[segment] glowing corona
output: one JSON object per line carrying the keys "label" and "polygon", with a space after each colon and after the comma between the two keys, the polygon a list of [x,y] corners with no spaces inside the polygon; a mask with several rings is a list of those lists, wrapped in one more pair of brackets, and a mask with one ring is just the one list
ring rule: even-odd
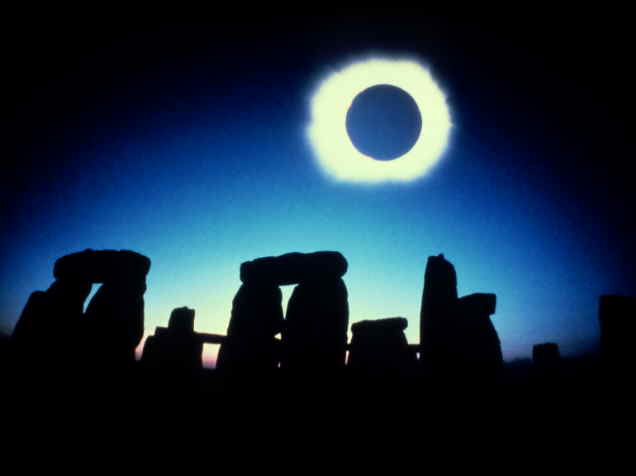
{"label": "glowing corona", "polygon": [[[421,65],[411,60],[370,59],[354,63],[345,68],[330,75],[321,83],[311,99],[311,118],[307,130],[307,136],[322,168],[336,179],[348,181],[373,183],[389,181],[402,182],[413,180],[425,174],[437,161],[445,150],[452,124],[445,96],[428,71]],[[392,85],[409,93],[418,106],[422,120],[421,133],[413,147],[405,154],[391,161],[376,160],[361,153],[350,140],[346,127],[346,117],[355,97],[365,89],[381,84]]]}

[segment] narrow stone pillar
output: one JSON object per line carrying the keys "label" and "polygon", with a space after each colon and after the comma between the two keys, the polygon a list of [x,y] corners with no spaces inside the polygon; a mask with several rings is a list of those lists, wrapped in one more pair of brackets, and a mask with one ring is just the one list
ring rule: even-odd
{"label": "narrow stone pillar", "polygon": [[439,373],[444,365],[449,343],[453,338],[450,322],[454,315],[457,298],[457,279],[454,266],[441,255],[428,257],[426,266],[420,316],[420,360],[421,368],[427,373]]}

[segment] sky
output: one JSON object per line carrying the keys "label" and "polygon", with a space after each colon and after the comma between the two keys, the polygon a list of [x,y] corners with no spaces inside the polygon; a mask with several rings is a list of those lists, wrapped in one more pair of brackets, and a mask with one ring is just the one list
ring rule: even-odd
{"label": "sky", "polygon": [[[558,342],[565,356],[596,350],[598,338],[597,305],[600,294],[634,294],[632,206],[635,200],[629,170],[628,116],[633,97],[626,59],[626,22],[607,16],[509,18],[509,22],[429,18],[412,11],[347,10],[331,16],[233,17],[198,26],[116,27],[29,24],[7,61],[11,68],[9,144],[2,191],[3,219],[0,301],[0,331],[10,333],[30,292],[50,286],[54,261],[62,255],[85,249],[133,249],[152,259],[146,295],[145,335],[166,324],[172,308],[187,306],[196,309],[196,331],[225,334],[242,261],[294,251],[338,250],[347,258],[350,267],[344,278],[349,292],[350,322],[402,315],[408,319],[407,339],[418,343],[419,313],[426,257],[442,253],[456,266],[459,295],[481,292],[497,293],[497,311],[492,317],[507,360],[530,357],[533,343]],[[405,57],[426,65],[446,96],[453,124],[447,149],[427,175],[408,183],[362,184],[335,180],[320,167],[306,134],[312,94],[332,72],[367,57]],[[368,117],[351,126],[371,141],[378,134]],[[400,106],[383,97],[374,105],[396,113]],[[285,287],[282,292],[287,300],[293,288]]]}

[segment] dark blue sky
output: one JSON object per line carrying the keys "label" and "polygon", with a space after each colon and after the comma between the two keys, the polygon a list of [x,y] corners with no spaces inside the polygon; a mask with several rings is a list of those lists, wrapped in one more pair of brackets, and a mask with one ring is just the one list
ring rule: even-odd
{"label": "dark blue sky", "polygon": [[[592,18],[499,22],[464,22],[421,18],[411,12],[394,11],[321,17],[229,19],[208,26],[125,29],[49,29],[37,27],[11,58],[14,96],[3,197],[2,286],[0,290],[0,327],[10,332],[30,291],[49,286],[56,257],[86,248],[128,248],[147,254],[153,261],[146,298],[146,333],[166,323],[171,308],[186,305],[197,309],[196,329],[224,334],[241,261],[292,251],[339,250],[349,259],[350,321],[400,315],[409,318],[409,342],[416,342],[425,258],[441,252],[457,267],[460,294],[495,292],[499,306],[493,318],[507,359],[528,356],[534,343],[557,340],[567,355],[593,349],[598,338],[597,299],[603,293],[634,294],[632,205],[634,201],[628,164],[632,157],[627,126],[632,97],[621,24],[610,18],[599,20],[609,33],[591,29]],[[335,182],[319,169],[305,136],[311,93],[333,69],[370,54],[407,56],[427,64],[447,95],[454,124],[449,148],[436,167],[423,178],[408,184],[364,185]]]}

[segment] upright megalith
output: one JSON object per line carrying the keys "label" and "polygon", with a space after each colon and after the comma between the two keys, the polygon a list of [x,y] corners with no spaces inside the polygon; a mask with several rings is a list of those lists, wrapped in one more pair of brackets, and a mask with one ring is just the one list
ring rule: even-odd
{"label": "upright megalith", "polygon": [[[15,329],[13,337],[19,348],[38,347],[48,363],[88,366],[98,363],[113,365],[133,362],[135,349],[143,334],[143,297],[146,287],[145,279],[150,267],[150,259],[132,251],[99,250],[87,250],[62,257],[55,262],[53,273],[55,280],[46,292],[34,292],[29,299]],[[84,314],[82,309],[94,283],[102,283],[101,287],[93,297]]]}
{"label": "upright megalith", "polygon": [[47,319],[48,305],[48,297],[46,292],[42,291],[34,291],[29,297],[19,317],[12,334],[13,343],[19,346],[24,346],[25,353],[28,354],[36,350],[50,338],[52,332],[45,332],[47,326],[51,326],[51,330],[55,330],[55,319]]}
{"label": "upright megalith", "polygon": [[354,375],[369,376],[403,376],[412,374],[416,363],[415,354],[409,347],[404,331],[408,325],[407,319],[400,317],[373,320],[366,320],[355,323],[351,326],[352,336],[347,365]]}
{"label": "upright megalith", "polygon": [[55,368],[63,370],[81,365],[88,349],[88,331],[83,315],[83,305],[92,288],[90,279],[80,274],[68,276],[58,276],[54,272],[55,280],[46,291],[36,291],[31,294],[18,320],[12,336],[20,364],[37,366],[43,369]]}
{"label": "upright megalith", "polygon": [[283,331],[284,355],[282,367],[291,373],[311,375],[329,373],[343,369],[345,364],[349,310],[348,305],[348,292],[344,282],[340,277],[334,276],[330,278],[305,279],[296,286],[288,302],[284,332]]}
{"label": "upright megalith", "polygon": [[[222,372],[233,373],[274,369],[280,366],[288,372],[327,371],[344,368],[347,337],[348,317],[347,289],[341,277],[347,272],[347,261],[341,253],[332,251],[320,251],[313,253],[290,253],[275,257],[265,257],[242,263],[240,269],[240,278],[243,283],[234,299],[231,317],[226,341],[221,345],[217,362],[217,369]],[[279,286],[297,284],[288,303],[287,318],[283,321],[282,298]],[[279,332],[282,336],[282,342],[275,338]]]}
{"label": "upright megalith", "polygon": [[279,341],[274,337],[282,331],[283,323],[282,294],[278,286],[274,283],[268,282],[263,279],[243,284],[239,289],[233,300],[230,321],[227,332],[227,339],[221,346],[219,350],[216,367],[219,372],[227,374],[237,374],[269,372],[278,367],[279,359]]}
{"label": "upright megalith", "polygon": [[498,378],[503,370],[504,362],[499,338],[490,317],[496,311],[496,295],[487,293],[475,293],[458,299],[453,324],[453,341],[454,355],[450,356],[451,362],[455,360],[452,366],[470,376],[482,378],[487,377]]}
{"label": "upright megalith", "polygon": [[93,330],[95,354],[97,360],[108,366],[131,364],[135,359],[134,352],[143,335],[144,329],[144,294],[146,290],[146,276],[150,268],[150,259],[140,254],[126,250],[115,252],[108,250],[102,252],[87,250],[85,256],[88,263],[93,265],[88,272],[94,282],[102,283],[86,308],[85,317]]}
{"label": "upright megalith", "polygon": [[172,311],[169,319],[168,328],[176,335],[193,335],[194,333],[195,310],[184,306],[185,307],[176,308]]}
{"label": "upright megalith", "polygon": [[35,291],[29,297],[14,329],[12,337],[16,354],[17,364],[45,369],[54,368],[72,368],[81,364],[88,348],[86,323],[83,318],[83,303],[92,288],[89,282],[57,280],[45,291]]}
{"label": "upright megalith", "polygon": [[599,310],[600,338],[601,356],[606,372],[619,372],[632,371],[636,362],[636,354],[633,348],[633,343],[636,332],[636,297],[616,295],[602,295],[599,300]]}
{"label": "upright megalith", "polygon": [[490,317],[496,311],[496,298],[495,294],[478,293],[458,298],[457,293],[457,278],[454,266],[441,255],[429,257],[426,268],[421,310],[420,333],[420,363],[425,372],[440,377],[454,378],[460,375],[475,378],[498,378],[503,370],[503,360],[500,341]]}
{"label": "upright megalith", "polygon": [[424,279],[424,286],[421,304],[420,321],[420,363],[427,372],[431,372],[443,362],[446,358],[448,343],[452,341],[452,328],[449,324],[453,318],[457,299],[457,280],[454,266],[446,259],[442,253],[437,256],[430,256],[427,261]]}
{"label": "upright megalith", "polygon": [[202,360],[203,342],[194,330],[195,310],[185,307],[181,307],[173,310],[170,316],[168,327],[157,327],[154,336],[149,336],[146,340],[141,360],[143,365],[148,369],[168,372],[174,375],[194,375],[202,369]]}

